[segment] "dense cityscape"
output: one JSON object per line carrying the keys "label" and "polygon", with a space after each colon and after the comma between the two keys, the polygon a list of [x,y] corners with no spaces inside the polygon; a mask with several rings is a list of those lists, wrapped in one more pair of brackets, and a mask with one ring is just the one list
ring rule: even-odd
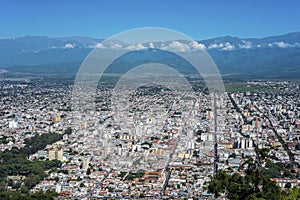
{"label": "dense cityscape", "polygon": [[[173,91],[159,85],[141,87],[134,91],[121,90],[114,97],[110,83],[98,88],[95,98],[96,106],[95,110],[82,113],[71,109],[72,81],[64,79],[54,81],[50,78],[3,78],[0,83],[1,93],[0,133],[1,165],[1,191],[18,191],[22,193],[44,191],[53,191],[58,198],[85,199],[110,198],[191,198],[212,199],[216,196],[225,198],[225,190],[217,190],[217,175],[223,172],[244,177],[253,166],[267,177],[268,181],[283,191],[299,187],[300,120],[299,92],[300,85],[299,81],[251,81],[245,82],[225,81],[226,93],[208,93],[202,80],[191,80],[194,90],[183,93],[179,98]],[[129,100],[117,110],[113,108],[114,98]]]}
{"label": "dense cityscape", "polygon": [[0,200],[77,200],[130,199],[165,200],[169,199],[192,200],[300,200],[300,0],[278,1],[240,1],[158,0],[144,1],[138,0],[40,1],[0,0]]}

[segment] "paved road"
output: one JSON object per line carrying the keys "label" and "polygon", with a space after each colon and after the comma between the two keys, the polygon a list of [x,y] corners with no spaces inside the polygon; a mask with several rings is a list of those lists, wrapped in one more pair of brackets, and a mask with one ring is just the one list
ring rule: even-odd
{"label": "paved road", "polygon": [[95,190],[96,189],[100,188],[100,187],[102,184],[112,171],[112,169],[110,169],[106,174],[96,186],[94,186],[94,187],[86,196],[86,197],[89,196],[87,197],[92,198],[93,197],[93,193]]}
{"label": "paved road", "polygon": [[217,127],[217,112],[216,97],[216,93],[213,93],[213,113],[214,117],[213,115],[214,121],[214,130],[213,128],[214,134],[214,173],[216,174],[218,171],[218,164],[219,160],[218,155],[218,144]]}
{"label": "paved road", "polygon": [[[246,121],[247,123],[247,119],[246,117],[242,112],[241,110],[237,105],[233,98],[229,95],[230,101],[231,99],[232,104],[235,104],[237,106],[236,110],[242,117],[245,123]],[[249,135],[247,135],[243,134],[241,130],[239,132],[243,137],[251,139],[255,148],[256,147],[259,145],[255,144],[255,143],[253,139],[254,138],[250,138]],[[261,167],[261,161],[260,154],[256,151],[255,151],[257,159],[258,166]]]}
{"label": "paved road", "polygon": [[[180,135],[178,135],[176,142],[173,149],[172,150],[172,151],[169,156],[168,160],[165,166],[164,171],[166,174],[166,179],[165,181],[162,189],[161,192],[162,195],[165,195],[165,191],[167,186],[168,186],[168,182],[170,178],[171,174],[171,170],[170,172],[168,168],[173,156],[178,145],[180,140]],[[186,132],[185,127],[182,132]]]}
{"label": "paved road", "polygon": [[[163,187],[161,191],[161,195],[165,195],[165,191],[168,185],[169,180],[171,175],[171,170],[170,172],[168,168],[171,161],[175,152],[180,141],[181,134],[187,135],[186,134],[186,129],[183,127],[182,133],[178,135],[177,140],[176,138],[176,142],[173,149],[172,150],[172,151],[169,155],[168,160],[164,168],[164,172],[166,173],[166,179],[164,183]],[[174,106],[176,102],[174,101],[172,106]],[[170,108],[169,111],[171,110]]]}

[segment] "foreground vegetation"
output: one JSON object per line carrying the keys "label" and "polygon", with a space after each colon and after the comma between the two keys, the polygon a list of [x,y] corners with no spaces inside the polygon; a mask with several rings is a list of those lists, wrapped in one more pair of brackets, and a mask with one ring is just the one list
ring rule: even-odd
{"label": "foreground vegetation", "polygon": [[42,191],[34,193],[22,193],[15,191],[8,191],[0,192],[0,199],[11,200],[54,200],[55,197],[59,195],[56,192],[47,190],[49,191],[44,192]]}
{"label": "foreground vegetation", "polygon": [[[33,187],[47,176],[46,171],[50,170],[58,170],[61,166],[61,162],[57,160],[37,160],[31,161],[27,159],[29,155],[35,153],[40,150],[44,149],[48,144],[51,144],[62,139],[62,135],[55,133],[45,133],[47,134],[37,135],[31,138],[26,139],[25,142],[26,146],[24,148],[18,149],[14,147],[10,150],[5,151],[0,153],[0,195],[0,199],[39,199],[38,197],[42,197],[40,199],[50,199],[47,197],[53,196],[52,192],[32,194],[28,194],[29,189],[33,188]],[[11,190],[19,191],[18,192],[10,191]],[[46,198],[42,198],[43,194]]]}
{"label": "foreground vegetation", "polygon": [[270,168],[266,169],[257,167],[254,163],[250,161],[246,170],[244,175],[240,175],[239,173],[230,173],[223,171],[219,171],[212,179],[208,186],[208,191],[218,197],[222,195],[226,196],[229,199],[240,200],[255,200],[253,199],[265,200],[269,199],[276,200],[295,200],[300,199],[300,189],[296,188],[291,189],[287,188],[283,190],[273,182],[270,180],[270,176],[278,174],[277,171],[282,169],[281,164],[277,166],[276,164],[269,165]]}

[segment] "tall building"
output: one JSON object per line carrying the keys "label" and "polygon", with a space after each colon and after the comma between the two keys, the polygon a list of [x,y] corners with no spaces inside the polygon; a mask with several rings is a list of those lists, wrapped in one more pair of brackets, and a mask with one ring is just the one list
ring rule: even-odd
{"label": "tall building", "polygon": [[18,123],[16,119],[15,119],[11,121],[9,121],[9,128],[12,129],[17,129],[18,127]]}
{"label": "tall building", "polygon": [[56,150],[56,153],[55,157],[56,155],[56,160],[63,161],[64,160],[63,157],[63,149],[59,146]]}
{"label": "tall building", "polygon": [[84,159],[83,161],[82,168],[83,170],[87,170],[89,167],[89,160],[88,159]]}
{"label": "tall building", "polygon": [[49,160],[55,160],[56,158],[56,153],[55,148],[51,147],[52,148],[48,149],[49,153]]}
{"label": "tall building", "polygon": [[49,153],[49,160],[56,160],[63,161],[64,159],[63,154],[63,150],[61,146],[57,146],[53,147],[52,145],[52,147],[48,149]]}

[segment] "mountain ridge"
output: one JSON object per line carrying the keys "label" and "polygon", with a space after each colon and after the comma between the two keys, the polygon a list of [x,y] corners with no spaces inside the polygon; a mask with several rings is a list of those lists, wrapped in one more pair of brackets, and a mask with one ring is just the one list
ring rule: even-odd
{"label": "mountain ridge", "polygon": [[[237,74],[237,76],[245,76],[261,78],[267,77],[274,78],[289,77],[300,78],[300,32],[294,32],[286,34],[261,38],[243,38],[227,36],[197,41],[201,48],[206,49],[217,65],[222,74]],[[55,69],[58,74],[63,65],[67,65],[65,71],[70,70],[70,72],[75,73],[84,59],[93,48],[103,47],[101,43],[104,40],[86,36],[51,37],[43,36],[24,36],[19,38],[0,39],[0,69],[4,69],[13,72],[17,71],[34,73],[36,71],[54,73]],[[176,45],[182,46],[185,51],[187,44],[177,41]],[[172,40],[164,45],[168,47],[172,47]],[[148,47],[150,44],[140,44],[140,47]],[[52,69],[46,69],[51,67]],[[34,68],[39,70],[33,70]]]}

